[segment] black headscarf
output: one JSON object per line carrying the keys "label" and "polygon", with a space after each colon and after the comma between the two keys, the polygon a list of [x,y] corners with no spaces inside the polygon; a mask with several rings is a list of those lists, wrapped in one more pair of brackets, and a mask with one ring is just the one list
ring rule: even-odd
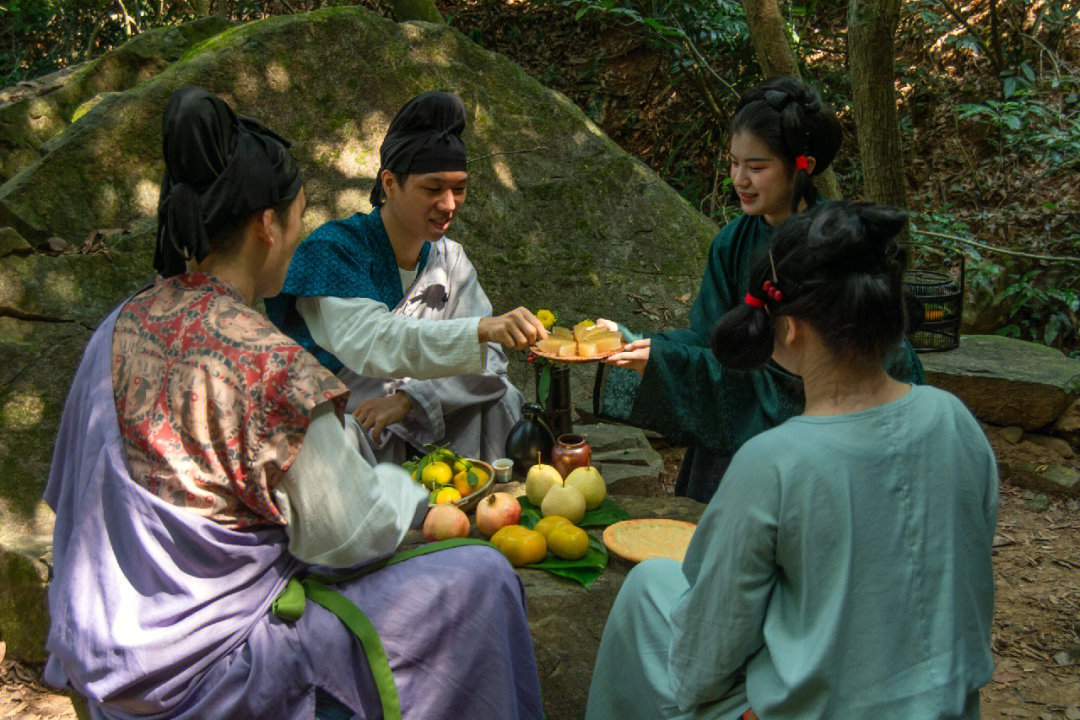
{"label": "black headscarf", "polygon": [[165,110],[163,120],[163,153],[166,167],[161,185],[154,267],[164,278],[184,272],[189,258],[200,262],[213,250],[209,238],[223,228],[263,208],[274,207],[295,197],[303,184],[299,169],[287,150],[289,143],[257,122],[236,115],[228,105],[214,94],[197,87],[183,87],[174,92]]}
{"label": "black headscarf", "polygon": [[461,135],[466,123],[464,105],[459,97],[449,92],[427,92],[410,99],[396,114],[380,147],[380,168],[371,196],[372,206],[381,205],[385,198],[381,182],[382,170],[389,170],[397,174],[414,174],[466,170],[466,154]]}

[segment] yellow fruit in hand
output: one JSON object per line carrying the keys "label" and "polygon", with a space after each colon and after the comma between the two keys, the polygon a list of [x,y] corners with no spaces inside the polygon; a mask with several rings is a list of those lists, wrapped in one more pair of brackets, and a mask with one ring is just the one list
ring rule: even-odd
{"label": "yellow fruit in hand", "polygon": [[[502,538],[497,546],[514,567],[518,567],[542,561],[547,555],[547,542],[542,534],[534,530],[527,529],[521,526],[511,526],[515,527],[521,527],[521,531],[516,531],[508,534]],[[498,531],[492,540],[497,536]]]}
{"label": "yellow fruit in hand", "polygon": [[543,518],[537,522],[534,529],[542,534],[547,538],[553,529],[562,525],[572,525],[568,519],[561,516],[553,515]]}
{"label": "yellow fruit in hand", "polygon": [[435,504],[451,503],[461,499],[462,497],[461,493],[453,487],[445,487],[438,491],[435,497]]}
{"label": "yellow fruit in hand", "polygon": [[447,485],[451,483],[453,475],[453,471],[447,463],[440,461],[430,463],[424,467],[421,477],[422,483],[429,488],[433,488],[437,485]]}
{"label": "yellow fruit in hand", "polygon": [[548,548],[558,557],[569,560],[577,560],[583,557],[587,553],[589,545],[588,534],[582,529],[567,522],[558,525],[551,530],[547,537]]}

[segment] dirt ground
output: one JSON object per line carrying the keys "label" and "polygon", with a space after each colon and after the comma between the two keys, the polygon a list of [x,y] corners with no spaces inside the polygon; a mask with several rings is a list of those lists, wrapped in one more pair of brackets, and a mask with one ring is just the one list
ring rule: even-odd
{"label": "dirt ground", "polygon": [[[994,675],[982,692],[984,718],[1020,718],[1080,720],[1080,501],[1037,494],[1003,481],[994,557],[996,608],[993,632]],[[30,720],[75,719],[75,715],[67,697],[51,692],[37,680],[41,669],[6,660],[0,661],[0,720],[15,718]],[[1001,463],[1032,461],[1080,467],[1080,458],[1064,459],[1032,443],[1009,444],[994,428],[987,433]],[[664,458],[666,471],[656,494],[671,493],[683,450],[658,441],[655,446]]]}

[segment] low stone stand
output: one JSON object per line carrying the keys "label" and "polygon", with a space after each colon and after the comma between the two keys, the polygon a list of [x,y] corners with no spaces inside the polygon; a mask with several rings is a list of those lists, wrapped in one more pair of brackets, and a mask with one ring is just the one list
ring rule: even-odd
{"label": "low stone stand", "polygon": [[[632,564],[610,554],[607,568],[588,590],[570,579],[561,578],[541,570],[518,569],[526,591],[529,623],[537,660],[546,717],[550,720],[569,720],[582,717],[601,635],[610,609]],[[668,518],[697,523],[705,507],[703,503],[681,497],[646,497],[617,495],[610,498],[635,518]],[[590,534],[601,537],[602,529],[590,529]]]}

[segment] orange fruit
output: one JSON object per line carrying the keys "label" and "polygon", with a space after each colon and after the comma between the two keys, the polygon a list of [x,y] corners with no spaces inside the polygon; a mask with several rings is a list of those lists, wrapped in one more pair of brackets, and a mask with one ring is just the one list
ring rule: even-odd
{"label": "orange fruit", "polygon": [[461,499],[461,495],[454,487],[445,487],[438,491],[435,497],[435,504],[451,503]]}

